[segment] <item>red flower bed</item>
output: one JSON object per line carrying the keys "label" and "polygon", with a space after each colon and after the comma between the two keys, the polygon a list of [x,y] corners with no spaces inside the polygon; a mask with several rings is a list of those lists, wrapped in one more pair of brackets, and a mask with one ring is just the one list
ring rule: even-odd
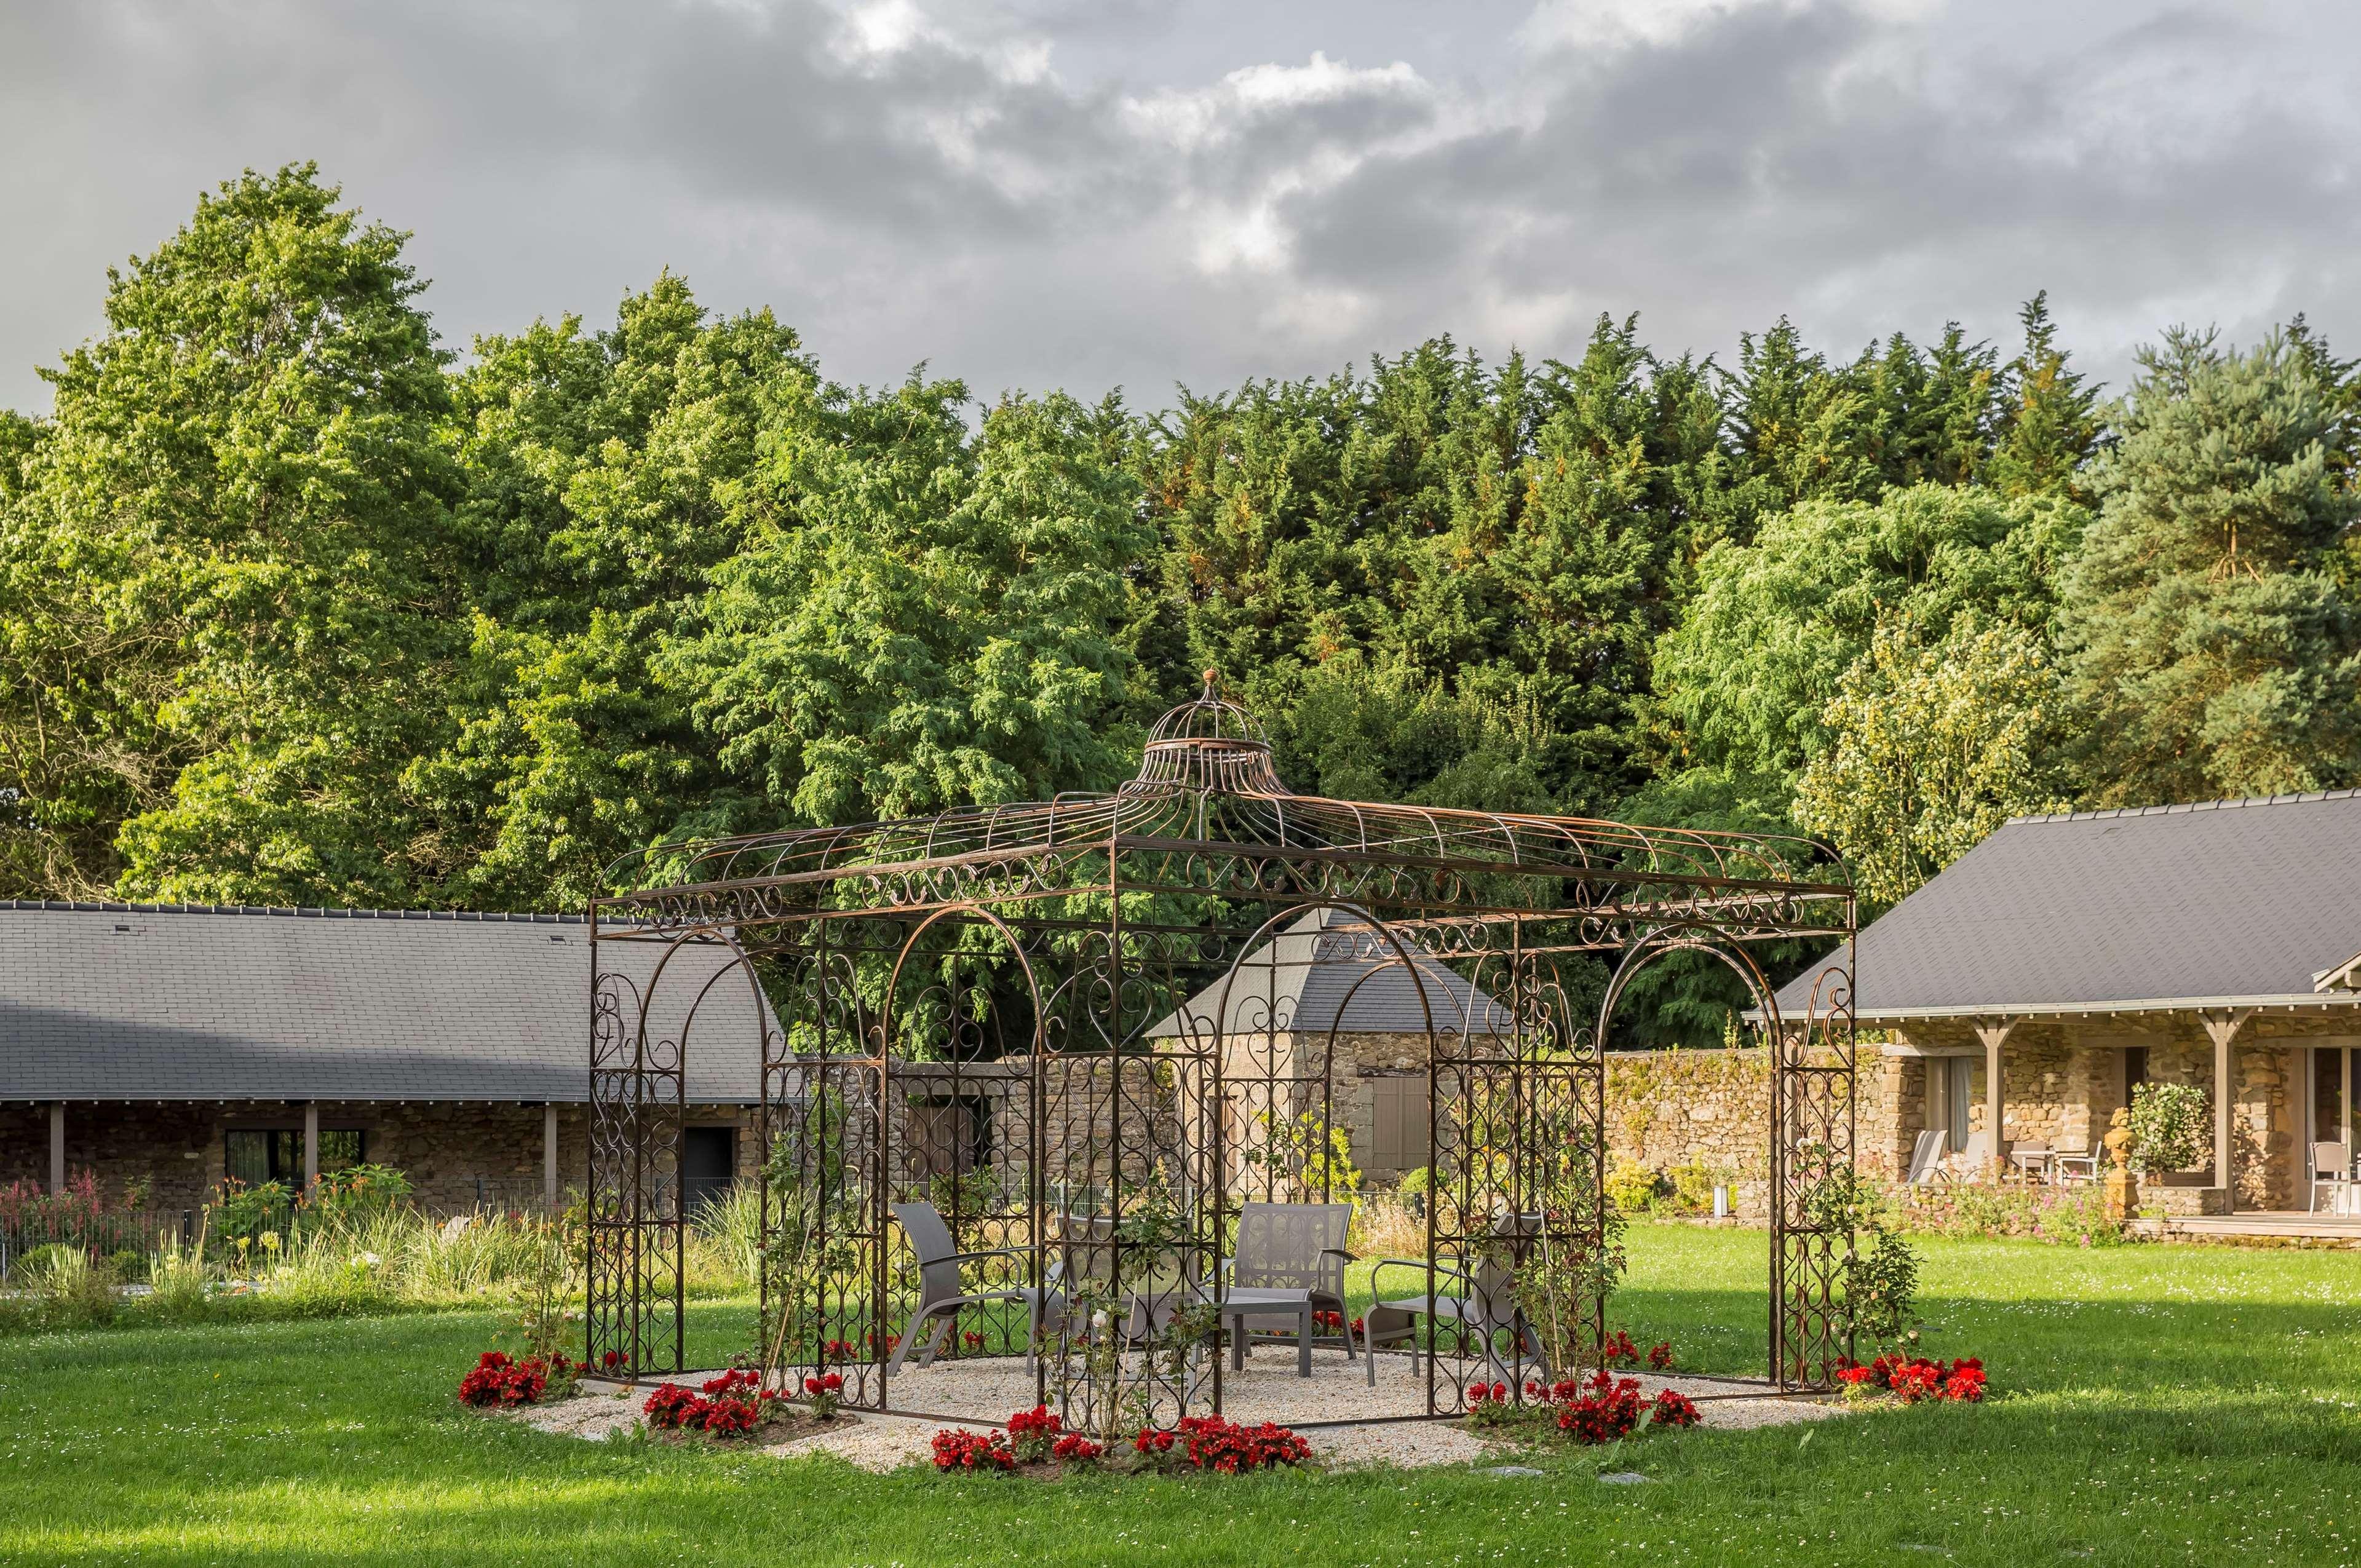
{"label": "red flower bed", "polygon": [[1686,1428],[1697,1424],[1701,1418],[1695,1405],[1689,1398],[1674,1389],[1661,1389],[1652,1409],[1651,1424]]}
{"label": "red flower bed", "polygon": [[1683,1428],[1697,1424],[1701,1418],[1692,1400],[1672,1389],[1660,1390],[1653,1403],[1643,1398],[1640,1382],[1633,1378],[1615,1378],[1602,1368],[1587,1380],[1565,1379],[1545,1388],[1535,1380],[1525,1385],[1527,1397],[1538,1404],[1555,1409],[1558,1430],[1576,1443],[1590,1444],[1616,1442],[1629,1436],[1643,1423]]}
{"label": "red flower bed", "polygon": [[1062,1431],[1062,1419],[1041,1404],[1032,1409],[1013,1414],[1005,1426],[1011,1446],[1021,1463],[1039,1463],[1049,1458]]}
{"label": "red flower bed", "polygon": [[785,1398],[780,1393],[761,1388],[758,1374],[739,1368],[705,1382],[698,1393],[671,1383],[662,1385],[651,1394],[642,1408],[653,1430],[701,1432],[719,1439],[752,1432]]}
{"label": "red flower bed", "polygon": [[[1296,1464],[1310,1455],[1309,1443],[1290,1430],[1268,1421],[1248,1428],[1219,1416],[1181,1418],[1174,1430],[1182,1441],[1186,1462],[1196,1468],[1234,1475],[1281,1464]],[[1170,1451],[1168,1443],[1159,1453]]]}
{"label": "red flower bed", "polygon": [[1661,1372],[1672,1369],[1675,1364],[1675,1357],[1669,1342],[1660,1342],[1650,1349],[1647,1359],[1649,1367],[1653,1370]]}
{"label": "red flower bed", "polygon": [[931,1439],[932,1461],[939,1471],[975,1470],[1012,1472],[1017,1464],[1016,1456],[1001,1432],[980,1433],[961,1429],[939,1431]]}
{"label": "red flower bed", "polygon": [[1602,1344],[1602,1357],[1604,1364],[1611,1365],[1637,1365],[1642,1354],[1627,1331],[1618,1330],[1605,1336]]}
{"label": "red flower bed", "polygon": [[477,1407],[525,1405],[539,1400],[550,1384],[551,1367],[540,1358],[519,1362],[500,1351],[487,1351],[459,1385],[458,1397],[463,1403]]}
{"label": "red flower bed", "polygon": [[1104,1445],[1076,1433],[1070,1432],[1059,1437],[1052,1447],[1052,1457],[1063,1463],[1089,1463],[1097,1461],[1104,1454]]}
{"label": "red flower bed", "polygon": [[1925,1358],[1882,1354],[1866,1365],[1851,1362],[1840,1365],[1837,1376],[1850,1389],[1866,1391],[1872,1387],[1891,1392],[1905,1405],[1928,1400],[1981,1402],[1988,1382],[1980,1358],[1953,1359],[1949,1365]]}

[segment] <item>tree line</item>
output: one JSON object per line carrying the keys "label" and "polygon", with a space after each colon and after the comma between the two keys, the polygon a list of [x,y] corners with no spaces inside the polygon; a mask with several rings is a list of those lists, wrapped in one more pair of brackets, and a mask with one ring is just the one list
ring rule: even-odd
{"label": "tree line", "polygon": [[2301,318],[2242,349],[2204,332],[2165,330],[2114,399],[2077,370],[2038,295],[2014,345],[1896,334],[1848,357],[1812,347],[1784,320],[1743,339],[1733,363],[1654,352],[1633,319],[1600,318],[1578,358],[1488,362],[1443,337],[1327,377],[1177,394],[1167,409],[1013,392],[986,402],[922,370],[883,389],[840,385],[769,311],[717,315],[667,272],[594,329],[572,314],[476,341],[463,360],[438,343],[401,235],[364,220],[308,165],[226,182],[161,247],[108,276],[104,330],[49,369],[52,412],[0,419],[0,896],[516,909],[578,906],[618,855],[658,840],[893,816],[1109,786],[1129,774],[1144,728],[1213,666],[1272,729],[1282,777],[1307,793],[1813,833],[1839,850],[1873,905],[1897,899],[2014,813],[2345,786],[2361,774],[2361,550],[2355,538],[2361,379]]}

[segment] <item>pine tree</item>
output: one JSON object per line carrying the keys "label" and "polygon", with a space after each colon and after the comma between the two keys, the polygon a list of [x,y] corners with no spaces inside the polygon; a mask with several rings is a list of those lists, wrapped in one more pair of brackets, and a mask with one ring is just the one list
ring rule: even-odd
{"label": "pine tree", "polygon": [[2334,787],[2361,776],[2361,719],[2355,691],[2361,675],[2361,622],[2328,572],[2361,507],[2332,470],[2325,441],[2337,426],[2334,388],[2322,384],[2317,357],[2278,333],[2244,356],[2222,352],[2212,334],[2175,330],[2140,357],[2143,372],[2110,420],[2122,435],[2092,477],[2102,512],[2064,578],[2059,634],[2070,653],[2070,693],[2085,729],[2083,758],[2091,802],[2110,806]]}

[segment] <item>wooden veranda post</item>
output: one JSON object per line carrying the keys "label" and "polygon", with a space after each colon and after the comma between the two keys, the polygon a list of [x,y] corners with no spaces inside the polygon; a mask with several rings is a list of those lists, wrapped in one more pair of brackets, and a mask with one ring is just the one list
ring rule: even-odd
{"label": "wooden veranda post", "polygon": [[2251,1010],[2239,1010],[2223,1014],[2203,1014],[2200,1015],[2213,1048],[2213,1067],[2214,1140],[2213,1161],[2213,1184],[2224,1190],[2226,1213],[2236,1212],[2235,1189],[2232,1179],[2232,1047],[2237,1034],[2253,1015]]}
{"label": "wooden veranda post", "polygon": [[1978,1019],[1971,1025],[1985,1052],[1988,1146],[1987,1174],[1996,1175],[2006,1168],[2006,1147],[2004,1136],[2004,1095],[2003,1047],[2017,1021],[2014,1018]]}

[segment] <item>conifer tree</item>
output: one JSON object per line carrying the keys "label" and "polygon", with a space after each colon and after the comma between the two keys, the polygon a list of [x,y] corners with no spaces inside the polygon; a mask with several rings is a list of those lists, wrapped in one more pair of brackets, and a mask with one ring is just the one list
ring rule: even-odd
{"label": "conifer tree", "polygon": [[2326,444],[2338,422],[2334,389],[2322,383],[2319,355],[2276,333],[2246,355],[2223,352],[2213,334],[2175,329],[2141,356],[2142,373],[2110,418],[2121,438],[2092,477],[2102,511],[2064,576],[2059,633],[2069,653],[2070,694],[2084,729],[2082,757],[2091,803],[2107,806],[2336,787],[2361,776],[2361,719],[2355,691],[2361,675],[2361,624],[2328,570],[2361,510],[2361,499],[2336,478]]}
{"label": "conifer tree", "polygon": [[1998,437],[1984,472],[1984,480],[2005,496],[2064,494],[2088,499],[2078,488],[2078,473],[2096,448],[2103,431],[2096,389],[2069,367],[2069,356],[2058,344],[2044,290],[2020,310],[2026,344],[2004,369]]}

